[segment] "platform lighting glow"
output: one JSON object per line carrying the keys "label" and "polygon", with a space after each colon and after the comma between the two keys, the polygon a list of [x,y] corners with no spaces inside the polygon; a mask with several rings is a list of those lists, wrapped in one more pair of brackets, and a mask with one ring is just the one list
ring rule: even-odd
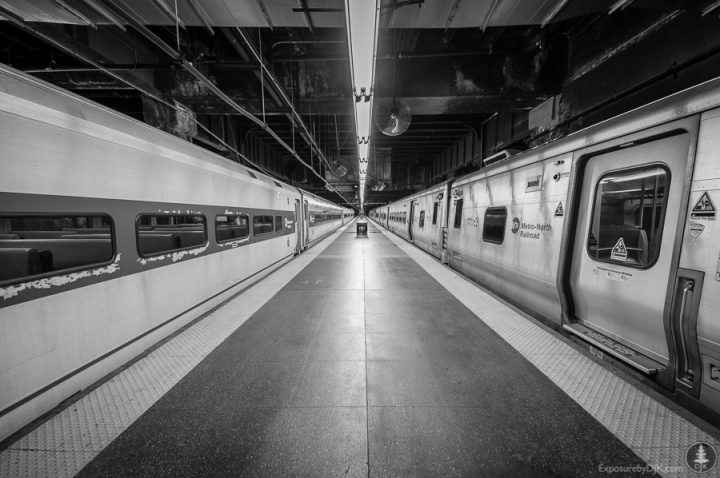
{"label": "platform lighting glow", "polygon": [[354,97],[356,128],[358,143],[358,153],[361,173],[360,178],[360,205],[361,209],[364,202],[364,193],[368,153],[368,145],[370,138],[375,56],[377,41],[377,25],[379,10],[377,0],[345,0],[346,24],[348,39],[352,85]]}
{"label": "platform lighting glow", "polygon": [[371,102],[361,102],[355,103],[356,125],[356,129],[358,141],[363,142],[369,141],[370,131]]}
{"label": "platform lighting glow", "polygon": [[373,82],[375,46],[376,37],[377,5],[377,0],[345,0],[346,24],[348,32],[352,78],[355,95],[361,95],[364,87],[368,97],[371,93]]}

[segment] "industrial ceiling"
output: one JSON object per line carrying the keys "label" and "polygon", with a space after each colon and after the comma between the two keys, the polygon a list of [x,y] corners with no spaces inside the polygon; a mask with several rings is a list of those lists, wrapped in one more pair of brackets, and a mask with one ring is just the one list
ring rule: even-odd
{"label": "industrial ceiling", "polygon": [[[370,208],[457,175],[482,167],[483,159],[502,150],[515,151],[530,148],[720,74],[720,1],[618,0],[380,0],[374,95],[374,126],[371,135],[366,201]],[[158,127],[228,157],[341,203],[357,206],[358,166],[344,0],[0,0],[0,61]]]}

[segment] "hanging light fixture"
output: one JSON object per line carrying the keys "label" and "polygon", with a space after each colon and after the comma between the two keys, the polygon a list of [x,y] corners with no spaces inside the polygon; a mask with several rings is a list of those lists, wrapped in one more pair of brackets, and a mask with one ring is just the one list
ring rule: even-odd
{"label": "hanging light fixture", "polygon": [[359,192],[361,213],[364,201],[364,192],[368,162],[369,145],[371,130],[371,121],[374,78],[374,70],[377,42],[377,27],[379,12],[378,0],[345,0],[346,25],[347,29],[355,115],[360,177]]}

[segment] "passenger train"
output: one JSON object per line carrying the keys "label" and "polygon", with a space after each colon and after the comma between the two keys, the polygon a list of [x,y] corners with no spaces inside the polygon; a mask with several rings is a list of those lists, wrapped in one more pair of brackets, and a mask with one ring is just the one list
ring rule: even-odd
{"label": "passenger train", "polygon": [[0,146],[0,439],[4,438],[241,290],[254,278],[288,260],[352,219],[355,212],[242,166],[147,125],[0,64],[0,121],[3,137]]}
{"label": "passenger train", "polygon": [[371,219],[475,281],[546,322],[579,338],[595,356],[617,363],[718,426],[720,418],[720,227],[717,215],[720,204],[720,78],[680,92],[545,145],[521,153],[371,211]]}

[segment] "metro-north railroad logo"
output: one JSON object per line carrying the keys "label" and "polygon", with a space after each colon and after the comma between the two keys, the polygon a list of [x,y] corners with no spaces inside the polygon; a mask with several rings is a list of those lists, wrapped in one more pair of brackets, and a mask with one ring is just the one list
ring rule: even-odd
{"label": "metro-north railroad logo", "polygon": [[705,473],[711,471],[714,467],[717,461],[717,454],[715,448],[711,445],[705,442],[696,442],[687,449],[685,458],[687,466],[693,471],[697,473]]}
{"label": "metro-north railroad logo", "polygon": [[518,217],[514,217],[512,223],[512,230],[511,228],[512,233],[517,233],[520,228],[520,221]]}

